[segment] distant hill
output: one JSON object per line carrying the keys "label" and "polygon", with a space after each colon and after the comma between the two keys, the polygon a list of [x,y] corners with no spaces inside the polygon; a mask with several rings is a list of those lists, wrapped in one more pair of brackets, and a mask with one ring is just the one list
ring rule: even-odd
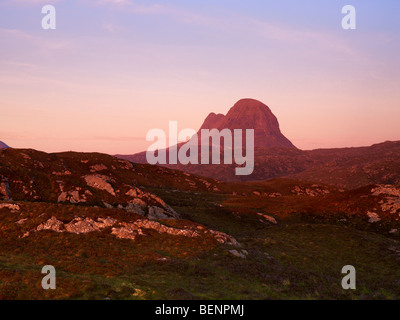
{"label": "distant hill", "polygon": [[4,143],[1,141],[0,142],[0,149],[9,148],[9,146],[8,146]]}

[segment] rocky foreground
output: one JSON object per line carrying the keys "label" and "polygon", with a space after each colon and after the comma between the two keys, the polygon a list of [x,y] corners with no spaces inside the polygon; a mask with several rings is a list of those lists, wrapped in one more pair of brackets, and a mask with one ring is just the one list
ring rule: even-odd
{"label": "rocky foreground", "polygon": [[[165,168],[133,163],[103,154],[69,153],[49,154],[32,150],[2,149],[0,153],[0,299],[71,299],[266,299],[297,298],[362,299],[399,298],[398,289],[400,250],[400,186],[395,184],[373,184],[353,189],[316,182],[282,179],[244,183],[227,183]],[[350,263],[357,267],[359,291],[344,292],[341,287],[341,268]],[[57,290],[42,292],[40,268],[48,264],[56,267],[58,276]]]}
{"label": "rocky foreground", "polygon": [[[8,209],[12,214],[19,213],[17,223],[23,231],[19,238],[29,237],[32,233],[47,230],[63,233],[83,234],[107,230],[118,239],[129,239],[134,241],[136,237],[147,235],[149,230],[162,234],[194,238],[207,236],[215,239],[218,243],[239,246],[238,242],[232,237],[224,233],[209,229],[200,225],[196,225],[177,227],[170,227],[158,221],[173,219],[180,219],[180,215],[159,197],[144,188],[138,186],[138,176],[142,176],[130,162],[99,154],[79,154],[51,155],[31,150],[2,149],[0,153],[0,199],[4,201],[0,203],[0,210]],[[120,220],[107,216],[92,218],[83,216],[71,215],[67,221],[62,221],[57,218],[57,212],[46,220],[46,213],[34,218],[42,218],[43,221],[31,230],[23,227],[31,218],[25,209],[29,209],[29,200],[35,202],[66,204],[97,208],[113,209],[126,213],[124,219]],[[194,188],[199,181],[206,188],[210,188],[212,183],[197,177],[189,181],[190,174],[183,174],[186,182]],[[3,223],[3,230],[8,228]]]}

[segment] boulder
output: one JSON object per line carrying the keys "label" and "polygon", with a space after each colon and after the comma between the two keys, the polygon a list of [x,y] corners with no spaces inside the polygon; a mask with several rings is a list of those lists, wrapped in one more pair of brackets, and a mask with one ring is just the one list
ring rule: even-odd
{"label": "boulder", "polygon": [[114,196],[116,196],[114,189],[109,181],[113,181],[110,177],[102,175],[94,174],[96,175],[87,175],[83,177],[85,180],[88,186],[101,190],[107,191],[109,193]]}

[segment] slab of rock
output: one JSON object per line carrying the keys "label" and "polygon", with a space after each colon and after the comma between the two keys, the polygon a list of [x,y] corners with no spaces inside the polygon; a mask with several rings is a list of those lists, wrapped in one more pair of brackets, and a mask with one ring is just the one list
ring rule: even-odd
{"label": "slab of rock", "polygon": [[144,234],[140,228],[136,225],[133,223],[121,223],[119,228],[112,228],[112,232],[111,233],[120,239],[127,239],[134,240],[138,235],[142,235]]}
{"label": "slab of rock", "polygon": [[25,223],[28,219],[26,218],[22,219],[21,219],[14,223],[21,225]]}
{"label": "slab of rock", "polygon": [[225,233],[213,230],[208,230],[204,232],[206,233],[210,233],[216,240],[217,241],[222,244],[226,244],[236,246],[240,246],[236,239],[229,235]]}
{"label": "slab of rock", "polygon": [[69,223],[65,225],[65,230],[68,232],[76,234],[89,233],[89,232],[100,231],[101,229],[100,227],[96,225],[95,221],[89,218],[84,219],[80,218],[75,218]]}
{"label": "slab of rock", "polygon": [[49,230],[51,230],[57,232],[65,232],[64,223],[53,216],[54,217],[52,217],[44,223],[40,224],[36,229],[36,231]]}
{"label": "slab of rock", "polygon": [[369,217],[369,223],[377,223],[377,222],[381,221],[381,219],[377,213],[371,212],[367,212],[367,216]]}
{"label": "slab of rock", "polygon": [[87,175],[83,177],[85,180],[88,186],[101,190],[107,191],[109,193],[114,196],[116,196],[115,191],[110,182],[112,179],[109,177],[102,175],[94,174],[96,175]]}
{"label": "slab of rock", "polygon": [[229,252],[234,256],[239,258],[246,259],[246,255],[245,254],[240,252],[236,250],[230,250]]}
{"label": "slab of rock", "polygon": [[270,223],[275,224],[276,226],[277,222],[276,219],[274,217],[260,213],[256,213],[260,216],[261,216]]}
{"label": "slab of rock", "polygon": [[[174,236],[182,236],[192,238],[196,238],[201,236],[201,234],[209,234],[217,241],[222,244],[227,244],[236,246],[240,246],[234,238],[224,233],[212,230],[208,230],[201,226],[189,228],[176,228],[167,226],[158,222],[145,219],[140,219],[130,223],[128,222],[119,222],[115,219],[111,218],[98,218],[97,221],[87,217],[85,218],[78,217],[66,224],[59,220],[53,216],[45,222],[39,225],[34,231],[51,230],[57,232],[67,232],[77,234],[83,234],[91,232],[101,231],[106,228],[112,227],[111,234],[115,235],[117,238],[134,240],[139,235],[145,235],[145,230],[153,230],[162,234],[168,234]],[[29,232],[25,235],[28,236]]]}
{"label": "slab of rock", "polygon": [[6,208],[12,211],[18,211],[20,210],[20,206],[16,204],[5,203],[1,203],[0,205],[0,209]]}
{"label": "slab of rock", "polygon": [[197,231],[189,229],[181,229],[169,227],[155,221],[145,220],[138,220],[134,222],[134,223],[137,227],[145,229],[151,229],[156,231],[160,233],[166,233],[172,235],[179,236],[191,237],[191,238],[200,236],[199,235]]}
{"label": "slab of rock", "polygon": [[378,185],[378,186],[372,189],[371,190],[371,194],[374,196],[382,196],[383,194],[384,198],[380,201],[382,211],[386,212],[390,212],[391,214],[395,214],[400,211],[400,188],[397,187],[392,185]]}
{"label": "slab of rock", "polygon": [[91,173],[92,172],[96,172],[106,170],[108,169],[107,166],[106,166],[103,164],[94,164],[96,165],[92,165],[90,168]]}

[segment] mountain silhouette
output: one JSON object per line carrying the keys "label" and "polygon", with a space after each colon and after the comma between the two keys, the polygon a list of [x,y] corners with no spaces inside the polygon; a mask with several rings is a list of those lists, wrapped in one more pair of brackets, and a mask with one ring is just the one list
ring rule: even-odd
{"label": "mountain silhouette", "polygon": [[200,129],[217,129],[221,131],[224,129],[228,129],[232,131],[235,129],[240,129],[244,130],[249,129],[254,129],[255,143],[255,147],[266,148],[280,147],[281,148],[295,148],[295,146],[281,133],[278,121],[276,117],[267,105],[257,100],[251,99],[242,99],[237,102],[229,111],[226,115],[212,113],[208,115]]}
{"label": "mountain silhouette", "polygon": [[[238,129],[242,129],[242,143],[246,146],[246,140],[245,133],[247,129],[254,129],[254,148],[264,150],[274,148],[289,150],[299,150],[281,133],[278,121],[276,117],[267,105],[257,100],[248,98],[240,100],[233,105],[226,115],[213,113],[209,114],[204,121],[198,132],[198,143],[200,152],[201,136],[201,130],[206,129],[210,130],[215,129],[221,131],[225,129],[233,130]],[[118,157],[138,163],[147,163],[146,156],[146,152],[141,152],[133,155],[115,155]],[[178,143],[178,149],[186,143]],[[221,152],[223,147],[223,139],[221,139]],[[179,169],[184,170],[186,168],[180,168],[178,163]],[[169,148],[167,148],[167,154],[169,154]]]}

